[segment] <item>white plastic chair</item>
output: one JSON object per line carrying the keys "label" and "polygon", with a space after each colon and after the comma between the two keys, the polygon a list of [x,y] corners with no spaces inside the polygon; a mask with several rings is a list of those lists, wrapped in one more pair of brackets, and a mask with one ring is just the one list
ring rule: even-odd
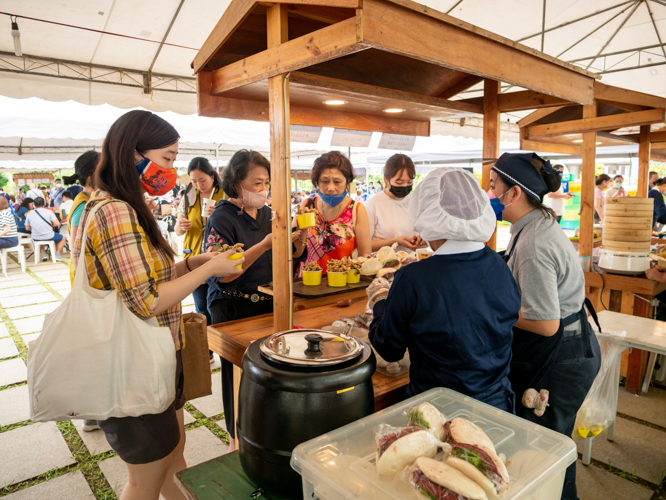
{"label": "white plastic chair", "polygon": [[2,249],[0,255],[0,259],[4,276],[7,277],[7,256],[8,252],[17,252],[22,271],[26,273],[26,260],[24,246],[20,244],[16,246]]}
{"label": "white plastic chair", "polygon": [[50,251],[52,260],[55,265],[56,261],[56,248],[54,240],[44,241],[38,241],[31,239],[34,250],[34,263],[39,264],[41,257],[41,246],[48,246]]}

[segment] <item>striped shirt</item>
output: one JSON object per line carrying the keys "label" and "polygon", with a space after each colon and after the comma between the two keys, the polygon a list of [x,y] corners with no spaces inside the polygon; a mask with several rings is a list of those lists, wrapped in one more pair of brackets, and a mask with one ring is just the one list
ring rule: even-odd
{"label": "striped shirt", "polygon": [[9,233],[4,236],[5,238],[17,237],[17,227],[15,218],[10,209],[9,208],[0,212],[0,231],[3,231],[5,226],[8,225],[10,229]]}
{"label": "striped shirt", "polygon": [[91,223],[86,236],[85,258],[90,287],[107,290],[116,289],[131,312],[143,320],[155,316],[160,326],[169,327],[177,350],[183,347],[182,324],[182,311],[180,303],[157,315],[153,314],[159,301],[157,284],[177,279],[175,261],[161,250],[153,246],[138,221],[137,214],[129,204],[123,201],[114,199],[98,191],[86,205],[81,219],[80,230],[73,244],[72,258],[76,267],[81,250],[83,233],[91,210],[103,202],[103,206],[96,213]]}

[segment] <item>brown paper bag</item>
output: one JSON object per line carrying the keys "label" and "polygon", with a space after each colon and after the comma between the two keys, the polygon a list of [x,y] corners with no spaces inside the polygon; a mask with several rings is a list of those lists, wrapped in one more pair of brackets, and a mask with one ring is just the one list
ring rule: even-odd
{"label": "brown paper bag", "polygon": [[210,364],[207,337],[207,324],[205,315],[194,313],[188,313],[183,315],[184,332],[184,346],[182,350],[182,357],[184,380],[184,394],[187,401],[212,394],[212,388]]}

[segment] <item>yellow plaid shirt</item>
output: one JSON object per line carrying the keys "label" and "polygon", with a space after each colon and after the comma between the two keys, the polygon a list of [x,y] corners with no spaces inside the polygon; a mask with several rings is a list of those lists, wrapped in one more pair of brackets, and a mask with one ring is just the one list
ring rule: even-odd
{"label": "yellow plaid shirt", "polygon": [[[86,205],[82,215],[76,240],[73,243],[72,256],[75,268],[81,251],[83,232],[86,226],[90,212],[101,203],[105,203],[97,212],[88,229],[85,257],[90,286],[96,289],[117,290],[129,310],[142,320],[152,317],[159,300],[157,287],[159,283],[174,280],[177,276],[174,259],[151,244],[143,229],[139,224],[136,212],[128,203],[97,192]],[[176,350],[180,350],[183,346],[181,305],[178,304],[156,316],[159,326],[170,327]]]}

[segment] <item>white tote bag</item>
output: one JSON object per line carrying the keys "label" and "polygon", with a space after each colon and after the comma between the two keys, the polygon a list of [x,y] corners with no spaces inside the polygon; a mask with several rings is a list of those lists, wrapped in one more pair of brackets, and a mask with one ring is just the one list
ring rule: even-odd
{"label": "white tote bag", "polygon": [[[86,245],[82,245],[73,288],[60,306],[45,318],[41,335],[29,344],[27,369],[30,404],[30,419],[37,422],[77,419],[105,420],[111,417],[125,417],[160,413],[166,410],[175,399],[176,354],[170,328],[159,327],[155,317],[143,322],[129,310],[116,290],[98,290],[89,286],[84,254]],[[90,214],[83,236],[85,242],[88,226],[100,204]]]}

